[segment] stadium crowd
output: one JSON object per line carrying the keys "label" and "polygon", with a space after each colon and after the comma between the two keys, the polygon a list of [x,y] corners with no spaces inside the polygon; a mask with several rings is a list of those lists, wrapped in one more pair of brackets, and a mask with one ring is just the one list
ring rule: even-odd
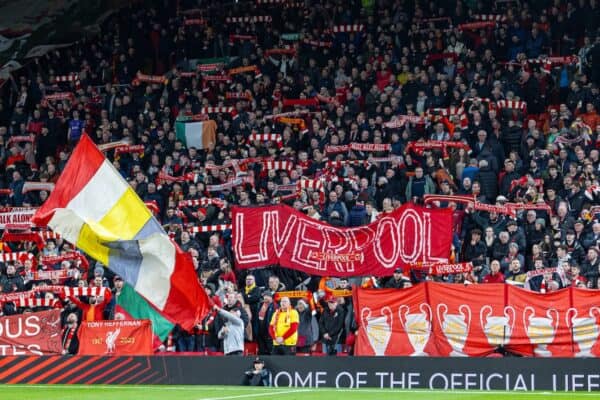
{"label": "stadium crowd", "polygon": [[[152,7],[130,5],[103,21],[101,35],[82,38],[70,47],[51,50],[12,74],[3,86],[0,107],[0,182],[7,190],[0,199],[7,207],[38,207],[48,196],[47,190],[24,190],[25,182],[56,182],[75,144],[84,133],[106,148],[110,160],[184,250],[191,253],[199,278],[218,306],[191,333],[176,329],[165,344],[166,350],[243,353],[245,342],[256,342],[259,354],[322,351],[328,354],[350,351],[355,327],[350,286],[354,285],[403,289],[428,279],[459,283],[511,282],[535,291],[550,291],[572,286],[600,289],[600,189],[598,178],[600,171],[600,93],[600,7],[596,0],[504,1],[305,0],[301,1],[216,2],[158,1]],[[462,205],[442,196],[430,206],[454,208],[453,262],[473,262],[471,272],[433,277],[422,271],[410,273],[398,268],[391,277],[319,278],[276,266],[252,271],[235,270],[231,245],[230,207],[286,203],[314,218],[348,228],[367,224],[407,202],[422,203],[427,195],[473,195],[482,204],[520,203],[540,206],[509,215]],[[64,260],[52,265],[41,263],[42,257],[58,257],[74,250],[60,238],[37,243],[7,229],[2,239],[5,250],[34,254],[2,264],[1,294],[30,290],[44,282],[33,278],[36,270],[68,270],[67,276],[46,283],[111,288],[104,297],[65,298],[64,323],[73,326],[82,320],[114,318],[114,304],[123,280],[93,262],[87,270],[83,260]],[[176,135],[176,120],[215,120],[216,140],[204,149],[186,148]],[[302,177],[324,181],[324,193],[310,187],[295,190]],[[13,303],[3,303],[4,316],[24,311]],[[371,152],[368,145],[390,144],[389,150]],[[119,141],[128,143],[116,151],[108,144]],[[361,143],[350,151],[340,146]]]}

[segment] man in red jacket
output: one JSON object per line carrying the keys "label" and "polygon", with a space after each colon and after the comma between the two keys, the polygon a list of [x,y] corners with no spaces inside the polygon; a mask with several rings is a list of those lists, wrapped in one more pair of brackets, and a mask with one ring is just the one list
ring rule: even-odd
{"label": "man in red jacket", "polygon": [[75,296],[68,296],[67,298],[75,304],[79,308],[82,310],[82,321],[99,321],[104,320],[104,310],[106,306],[110,301],[112,295],[110,290],[104,290],[104,296],[89,296],[89,304],[83,302]]}
{"label": "man in red jacket", "polygon": [[490,265],[490,268],[491,272],[483,278],[483,283],[503,283],[504,281],[504,277],[502,273],[500,271],[500,262],[497,260],[493,260]]}

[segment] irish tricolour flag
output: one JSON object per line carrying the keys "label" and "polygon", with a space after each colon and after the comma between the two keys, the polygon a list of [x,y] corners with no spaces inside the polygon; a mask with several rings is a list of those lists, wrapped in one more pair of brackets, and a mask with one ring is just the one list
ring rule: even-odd
{"label": "irish tricolour flag", "polygon": [[187,148],[193,147],[197,149],[207,149],[210,143],[216,143],[216,122],[213,120],[200,121],[202,122],[194,121],[187,122],[185,121],[176,121],[175,127],[176,129],[176,135],[177,139],[182,141]]}

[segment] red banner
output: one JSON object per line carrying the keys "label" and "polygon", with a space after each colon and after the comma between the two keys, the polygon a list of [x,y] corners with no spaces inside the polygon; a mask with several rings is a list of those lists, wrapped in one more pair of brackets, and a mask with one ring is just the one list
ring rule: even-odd
{"label": "red banner", "polygon": [[426,356],[487,356],[502,345],[507,351],[525,356],[548,357],[600,357],[600,348],[598,342],[600,309],[597,305],[597,292],[584,289],[570,288],[546,294],[542,294],[503,284],[491,284],[466,286],[427,282],[407,289],[375,290],[359,289],[355,291],[354,303],[359,327],[355,351],[357,355]]}
{"label": "red banner", "polygon": [[0,320],[0,356],[43,355],[52,355],[61,354],[62,349],[61,340],[60,310],[52,310],[47,311],[3,317]]}
{"label": "red banner", "polygon": [[338,228],[308,217],[304,214],[284,205],[249,208],[233,207],[233,241],[236,263],[239,268],[253,268],[276,264],[319,276],[390,276],[395,268],[406,267],[416,264],[434,264],[447,263],[452,239],[452,212],[448,209],[430,209],[407,204],[366,226],[350,228]]}
{"label": "red banner", "polygon": [[152,354],[152,345],[153,335],[150,320],[114,320],[108,321],[82,322],[79,332],[79,355],[148,355]]}

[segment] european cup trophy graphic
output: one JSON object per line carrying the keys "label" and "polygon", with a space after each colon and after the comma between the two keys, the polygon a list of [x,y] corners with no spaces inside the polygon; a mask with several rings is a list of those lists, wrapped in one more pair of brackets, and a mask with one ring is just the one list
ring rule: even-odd
{"label": "european cup trophy graphic", "polygon": [[410,356],[428,356],[424,349],[431,335],[431,328],[432,312],[431,308],[428,304],[422,303],[419,308],[421,312],[417,313],[409,314],[409,306],[403,305],[399,307],[399,314],[400,322],[408,337],[414,351]]}
{"label": "european cup trophy graphic", "polygon": [[480,321],[481,327],[487,338],[489,344],[494,347],[503,346],[509,342],[513,332],[516,319],[516,314],[514,308],[510,306],[504,307],[503,314],[502,316],[496,316],[492,315],[492,306],[486,305],[480,309]]}
{"label": "european cup trophy graphic", "polygon": [[559,323],[559,314],[557,310],[552,308],[546,311],[546,317],[535,317],[535,311],[531,306],[526,306],[523,312],[523,324],[531,343],[535,345],[534,352],[536,356],[543,357],[551,357],[552,353],[547,349],[547,345],[553,342]]}
{"label": "european cup trophy graphic", "polygon": [[386,306],[386,307],[381,308],[381,316],[377,317],[371,317],[371,309],[367,307],[363,308],[361,314],[361,320],[366,329],[367,336],[376,356],[383,356],[390,340],[392,332],[393,317],[391,308]]}
{"label": "european cup trophy graphic", "polygon": [[452,349],[453,349],[449,356],[467,356],[463,351],[467,338],[471,321],[471,311],[469,307],[463,304],[459,308],[459,314],[447,314],[448,309],[447,305],[442,303],[443,304],[438,304],[437,311],[438,320],[440,321],[442,329]]}
{"label": "european cup trophy graphic", "polygon": [[576,342],[580,351],[574,354],[575,357],[595,357],[591,350],[598,338],[599,331],[597,323],[597,318],[594,314],[600,315],[600,307],[591,307],[589,311],[589,317],[578,317],[578,311],[572,307],[567,311],[566,318],[566,325],[571,330],[573,342]]}

